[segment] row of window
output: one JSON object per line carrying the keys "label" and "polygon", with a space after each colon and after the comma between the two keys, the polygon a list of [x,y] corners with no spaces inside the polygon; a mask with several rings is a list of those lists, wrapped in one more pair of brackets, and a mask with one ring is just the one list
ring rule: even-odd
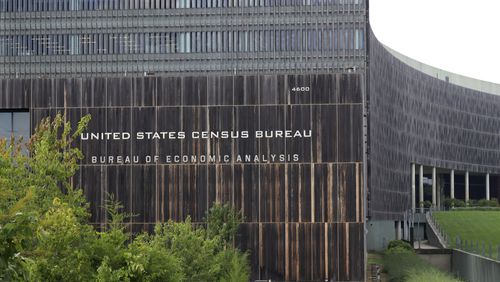
{"label": "row of window", "polygon": [[355,28],[343,29],[335,29],[331,28],[320,30],[282,30],[260,31],[217,31],[183,32],[140,33],[110,34],[97,34],[75,35],[70,34],[52,35],[28,35],[0,36],[0,56],[27,56],[50,55],[84,55],[107,54],[153,54],[176,53],[221,53],[242,52],[305,51],[354,50],[363,49],[365,44],[364,30]]}
{"label": "row of window", "polygon": [[0,138],[9,138],[12,136],[17,137],[15,138],[23,137],[24,140],[28,140],[30,136],[29,127],[30,121],[29,112],[0,112]]}
{"label": "row of window", "polygon": [[0,0],[0,11],[7,12],[28,12],[51,11],[97,10],[141,9],[161,9],[184,8],[207,8],[230,7],[258,7],[281,6],[299,6],[322,5],[357,4],[361,4],[363,0]]}

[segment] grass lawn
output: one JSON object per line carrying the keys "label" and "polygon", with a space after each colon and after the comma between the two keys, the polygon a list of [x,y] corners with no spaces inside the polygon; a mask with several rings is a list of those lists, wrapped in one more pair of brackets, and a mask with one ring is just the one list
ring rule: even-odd
{"label": "grass lawn", "polygon": [[447,234],[449,237],[450,245],[454,248],[456,241],[456,237],[459,236],[463,242],[468,239],[469,245],[471,240],[474,242],[479,241],[480,248],[482,248],[483,241],[486,245],[486,252],[488,252],[489,244],[491,241],[493,256],[496,257],[498,252],[496,247],[500,245],[500,211],[446,211],[444,212],[434,212],[433,214],[438,223]]}

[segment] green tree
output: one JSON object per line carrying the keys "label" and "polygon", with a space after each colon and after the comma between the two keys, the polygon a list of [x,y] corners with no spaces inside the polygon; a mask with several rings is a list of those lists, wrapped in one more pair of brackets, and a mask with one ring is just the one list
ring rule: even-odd
{"label": "green tree", "polygon": [[[72,204],[75,213],[80,221],[88,217],[85,201],[80,190],[71,189],[70,179],[77,169],[77,163],[81,156],[80,151],[70,146],[75,137],[81,133],[91,117],[84,117],[73,134],[70,133],[71,125],[63,120],[63,116],[59,115],[52,119],[44,119],[37,128],[36,133],[28,143],[11,138],[9,143],[5,140],[0,140],[0,280],[26,280],[28,273],[24,264],[29,262],[37,243],[37,231],[41,216],[48,212],[51,208],[53,199],[60,198]],[[25,155],[26,150],[30,152],[31,156]]]}
{"label": "green tree", "polygon": [[27,263],[31,280],[40,281],[90,281],[93,276],[93,268],[91,263],[92,251],[92,247],[96,239],[96,235],[91,225],[81,223],[78,219],[73,209],[66,203],[61,202],[57,197],[53,202],[53,206],[41,217],[36,230],[36,235],[37,243],[31,256],[34,258]]}
{"label": "green tree", "polygon": [[210,209],[205,219],[207,234],[208,238],[218,238],[222,240],[224,247],[232,243],[235,235],[239,226],[243,220],[243,218],[240,212],[236,211],[229,206],[229,204],[219,204],[215,203]]}
{"label": "green tree", "polygon": [[[75,131],[71,132],[71,124],[61,115],[57,115],[52,119],[45,119],[39,124],[34,135],[25,146],[22,140],[0,140],[0,281],[187,281],[249,281],[248,256],[235,248],[233,243],[235,234],[242,219],[241,214],[226,205],[214,205],[207,214],[205,226],[194,227],[189,217],[183,222],[169,222],[157,225],[153,234],[142,233],[134,236],[128,232],[126,222],[131,215],[123,212],[124,208],[111,194],[105,206],[109,220],[104,230],[96,231],[89,221],[88,204],[81,189],[73,187],[72,179],[78,168],[78,163],[82,158],[82,153],[71,145],[87,125],[91,117],[87,116],[80,121]],[[31,155],[24,154],[27,148]]]}

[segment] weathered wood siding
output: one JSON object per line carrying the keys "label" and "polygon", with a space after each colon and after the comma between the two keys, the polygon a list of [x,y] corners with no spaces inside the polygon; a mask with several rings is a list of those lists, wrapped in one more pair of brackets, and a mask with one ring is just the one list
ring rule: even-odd
{"label": "weathered wood siding", "polygon": [[[154,223],[169,220],[182,220],[191,215],[193,222],[200,222],[213,202],[226,202],[243,211],[245,222],[240,228],[236,244],[251,254],[253,278],[298,281],[351,280],[357,281],[364,279],[363,180],[362,130],[363,122],[362,98],[364,78],[358,74],[333,75],[208,76],[186,77],[167,77],[6,80],[0,81],[0,108],[27,108],[31,111],[32,129],[41,118],[63,111],[74,124],[84,114],[93,115],[87,132],[131,132],[133,136],[138,131],[190,131],[247,130],[312,130],[312,138],[282,138],[260,139],[256,138],[238,139],[128,140],[90,140],[77,142],[85,156],[74,182],[83,187],[91,205],[94,222],[103,223],[106,219],[103,208],[106,193],[114,193],[128,211],[138,215],[131,220],[132,231],[151,230]],[[189,155],[204,155],[209,154],[233,156],[230,162],[202,163],[145,163],[144,156]],[[270,154],[300,154],[297,161],[235,162],[234,158],[237,154],[266,155],[268,160]],[[139,156],[141,160],[138,164],[92,164],[92,156],[118,156]],[[294,86],[308,86],[311,90],[303,92],[291,91]]]}

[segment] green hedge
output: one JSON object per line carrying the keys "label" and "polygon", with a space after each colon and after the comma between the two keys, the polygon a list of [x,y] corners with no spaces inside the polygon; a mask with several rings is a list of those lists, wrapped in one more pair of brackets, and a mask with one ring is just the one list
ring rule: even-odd
{"label": "green hedge", "polygon": [[449,274],[440,271],[432,266],[427,262],[419,257],[409,243],[399,240],[394,240],[389,243],[383,257],[383,270],[388,274],[389,281],[394,282],[402,282],[407,281],[416,282],[427,281],[431,282],[435,281],[450,282],[459,281]]}
{"label": "green hedge", "polygon": [[477,200],[471,200],[466,204],[463,200],[446,198],[443,202],[444,207],[447,209],[457,208],[470,207],[499,207],[499,204],[497,199],[493,198],[490,200],[483,199]]}
{"label": "green hedge", "polygon": [[430,282],[454,282],[463,281],[456,278],[455,278],[449,274],[438,270],[434,268],[432,268],[428,269],[410,270],[407,274],[405,282],[423,282],[421,281]]}

